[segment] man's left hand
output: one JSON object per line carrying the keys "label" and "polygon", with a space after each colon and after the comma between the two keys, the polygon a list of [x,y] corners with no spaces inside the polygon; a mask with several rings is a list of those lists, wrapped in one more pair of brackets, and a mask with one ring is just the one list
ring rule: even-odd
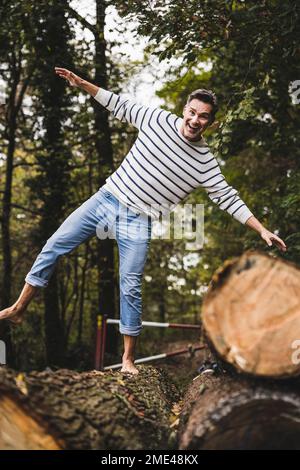
{"label": "man's left hand", "polygon": [[274,241],[274,243],[281,251],[285,252],[287,249],[287,247],[282,239],[281,240],[278,236],[271,232],[266,229],[263,229],[260,234],[262,239],[269,245],[267,246],[272,246]]}

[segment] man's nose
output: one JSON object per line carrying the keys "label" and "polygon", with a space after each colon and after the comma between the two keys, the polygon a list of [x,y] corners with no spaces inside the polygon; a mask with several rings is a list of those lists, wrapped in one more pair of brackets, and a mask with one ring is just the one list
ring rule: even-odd
{"label": "man's nose", "polygon": [[196,125],[199,124],[199,120],[197,116],[193,116],[192,121],[191,120],[192,124]]}

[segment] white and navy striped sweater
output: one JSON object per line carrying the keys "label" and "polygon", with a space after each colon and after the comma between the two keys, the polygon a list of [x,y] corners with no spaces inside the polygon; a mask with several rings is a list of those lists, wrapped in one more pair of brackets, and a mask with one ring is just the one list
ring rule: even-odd
{"label": "white and navy striped sweater", "polygon": [[104,89],[99,89],[95,97],[97,101],[122,121],[127,121],[139,129],[138,137],[131,149],[118,168],[106,181],[105,188],[113,194],[119,201],[132,208],[150,215],[152,219],[158,219],[161,213],[166,214],[196,188],[200,186],[206,189],[211,200],[241,223],[245,223],[252,214],[233,187],[228,185],[215,158],[209,149],[204,139],[196,143],[188,141],[180,132],[181,118],[163,109],[139,105],[133,101],[124,98]]}

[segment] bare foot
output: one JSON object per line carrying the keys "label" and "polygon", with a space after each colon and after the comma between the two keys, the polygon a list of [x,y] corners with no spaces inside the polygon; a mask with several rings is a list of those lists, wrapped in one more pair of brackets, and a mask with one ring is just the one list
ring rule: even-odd
{"label": "bare foot", "polygon": [[133,361],[129,360],[123,360],[123,365],[121,371],[121,372],[136,375],[139,373],[138,369],[135,367]]}
{"label": "bare foot", "polygon": [[25,309],[21,309],[21,308],[14,305],[12,306],[7,308],[0,311],[0,320],[6,319],[7,320],[14,324],[20,324],[23,320],[23,315],[25,311]]}

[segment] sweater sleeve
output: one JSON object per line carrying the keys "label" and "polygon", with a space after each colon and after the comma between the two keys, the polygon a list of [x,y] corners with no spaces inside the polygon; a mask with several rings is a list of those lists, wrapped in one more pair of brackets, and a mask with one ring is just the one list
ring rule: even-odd
{"label": "sweater sleeve", "polygon": [[219,172],[217,176],[212,179],[216,179],[216,183],[205,187],[206,190],[210,199],[219,206],[220,209],[226,211],[235,219],[241,223],[245,224],[249,217],[253,216],[253,213],[249,209],[244,202],[239,196],[238,191],[228,184],[223,175]]}
{"label": "sweater sleeve", "polygon": [[135,102],[135,101],[127,99],[121,96],[107,90],[100,88],[94,98],[98,102],[114,115],[116,118],[123,122],[127,122],[133,125],[137,128],[140,129],[145,117],[149,107],[140,105]]}

